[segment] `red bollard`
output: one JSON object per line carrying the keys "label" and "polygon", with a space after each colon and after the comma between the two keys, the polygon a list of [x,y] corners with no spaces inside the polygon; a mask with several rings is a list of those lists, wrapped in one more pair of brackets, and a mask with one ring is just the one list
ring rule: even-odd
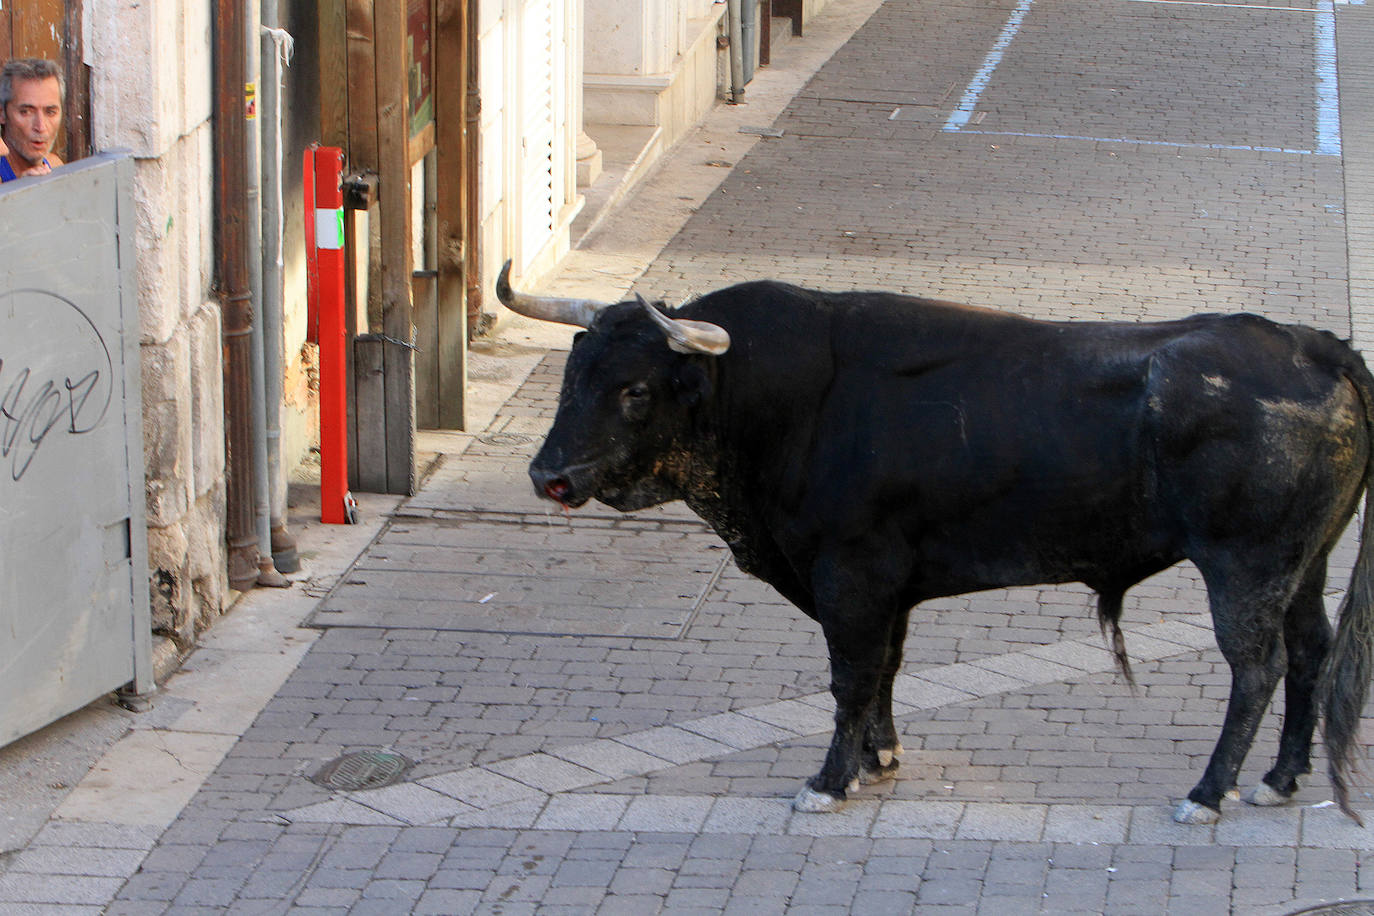
{"label": "red bollard", "polygon": [[305,230],[307,253],[307,337],[319,343],[319,376],[321,495],[321,522],[329,524],[356,524],[356,502],[347,488],[348,466],[347,442],[345,284],[342,178],[342,150],[332,147],[313,147],[305,151]]}

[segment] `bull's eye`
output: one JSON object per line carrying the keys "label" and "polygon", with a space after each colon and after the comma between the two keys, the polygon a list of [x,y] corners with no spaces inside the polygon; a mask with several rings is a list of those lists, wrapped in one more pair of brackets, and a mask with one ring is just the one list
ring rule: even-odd
{"label": "bull's eye", "polygon": [[626,420],[633,421],[643,420],[648,414],[650,406],[651,397],[648,385],[642,382],[629,385],[620,392],[620,406],[622,415]]}

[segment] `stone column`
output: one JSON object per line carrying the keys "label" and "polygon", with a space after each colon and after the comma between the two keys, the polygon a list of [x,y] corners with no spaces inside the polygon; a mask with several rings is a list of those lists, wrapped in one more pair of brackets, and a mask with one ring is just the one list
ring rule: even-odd
{"label": "stone column", "polygon": [[587,187],[594,183],[602,172],[603,162],[602,152],[585,130],[585,112],[583,92],[584,67],[586,34],[584,0],[575,0],[573,13],[575,17],[573,46],[570,50],[574,57],[572,72],[576,75],[574,91],[574,109],[578,124],[578,134],[576,142],[576,182],[578,187]]}

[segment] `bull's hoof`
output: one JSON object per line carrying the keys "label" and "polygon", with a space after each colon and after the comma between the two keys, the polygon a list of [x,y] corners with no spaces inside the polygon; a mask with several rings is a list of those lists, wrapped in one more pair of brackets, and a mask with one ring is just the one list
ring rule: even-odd
{"label": "bull's hoof", "polygon": [[[792,807],[796,811],[806,813],[835,813],[842,809],[847,799],[843,793],[838,795],[815,789],[809,784],[804,786],[794,799]],[[858,790],[860,781],[856,778],[849,783],[848,792],[854,792]]]}
{"label": "bull's hoof", "polygon": [[1242,800],[1251,805],[1265,807],[1274,807],[1284,805],[1291,801],[1291,794],[1285,794],[1275,789],[1265,782],[1261,781],[1258,785],[1244,793]]}
{"label": "bull's hoof", "polygon": [[1186,799],[1178,804],[1173,815],[1173,820],[1179,824],[1192,825],[1206,825],[1216,823],[1220,818],[1220,811],[1199,804],[1189,799]]}
{"label": "bull's hoof", "polygon": [[892,749],[881,749],[876,751],[876,755],[879,763],[882,767],[887,767],[893,763],[894,759],[902,756],[904,752],[903,746],[898,741]]}
{"label": "bull's hoof", "polygon": [[846,801],[844,797],[816,790],[806,785],[793,800],[792,806],[795,811],[805,813],[835,813],[842,809]]}
{"label": "bull's hoof", "polygon": [[885,764],[883,760],[884,752],[878,752],[878,766],[861,765],[858,780],[862,785],[873,785],[894,778],[900,766],[899,761],[892,757],[891,752],[886,752],[888,758]]}

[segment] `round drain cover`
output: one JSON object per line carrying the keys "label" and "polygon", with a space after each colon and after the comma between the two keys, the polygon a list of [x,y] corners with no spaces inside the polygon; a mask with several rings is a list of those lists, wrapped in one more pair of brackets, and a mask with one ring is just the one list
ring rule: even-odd
{"label": "round drain cover", "polygon": [[1288,916],[1374,916],[1374,900],[1351,900],[1319,905],[1295,911]]}
{"label": "round drain cover", "polygon": [[520,446],[530,444],[536,441],[535,437],[515,433],[499,432],[476,437],[484,444],[500,446]]}
{"label": "round drain cover", "polygon": [[328,762],[314,776],[310,777],[312,781],[327,788],[343,791],[356,791],[383,787],[397,782],[414,763],[401,755],[380,751],[362,751],[348,754]]}

